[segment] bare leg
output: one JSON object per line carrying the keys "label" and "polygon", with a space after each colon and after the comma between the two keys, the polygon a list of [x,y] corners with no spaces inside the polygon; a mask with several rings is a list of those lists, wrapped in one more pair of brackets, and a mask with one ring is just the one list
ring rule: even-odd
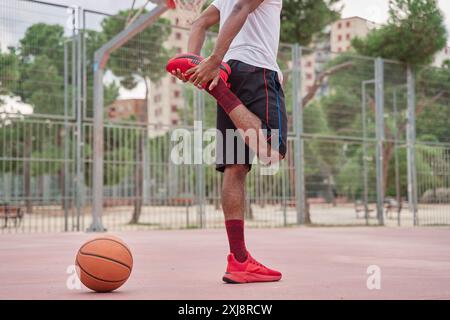
{"label": "bare leg", "polygon": [[236,127],[236,128],[241,130],[245,133],[247,130],[251,130],[257,133],[257,140],[251,139],[246,139],[245,143],[248,145],[251,150],[257,154],[259,159],[265,164],[274,164],[283,159],[283,158],[277,151],[273,149],[267,141],[267,137],[263,133],[261,130],[261,120],[254,114],[243,105],[239,105],[228,114],[230,118]]}
{"label": "bare leg", "polygon": [[224,212],[225,220],[244,220],[245,198],[245,184],[246,176],[248,172],[248,165],[230,165],[225,168],[221,201],[222,201],[222,207]]}
{"label": "bare leg", "polygon": [[244,228],[245,187],[245,181],[248,170],[248,166],[244,165],[230,165],[225,168],[223,186],[222,199],[222,203],[225,219],[225,223],[230,249],[230,253],[232,253],[237,261],[243,262],[247,259],[248,255],[245,243]]}

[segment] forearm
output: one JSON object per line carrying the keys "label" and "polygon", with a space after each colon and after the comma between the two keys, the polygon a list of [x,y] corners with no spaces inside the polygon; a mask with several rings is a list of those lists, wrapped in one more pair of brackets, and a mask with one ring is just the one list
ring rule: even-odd
{"label": "forearm", "polygon": [[206,28],[200,25],[198,25],[194,24],[192,27],[188,42],[188,52],[193,54],[200,55],[203,44],[205,40],[206,34]]}

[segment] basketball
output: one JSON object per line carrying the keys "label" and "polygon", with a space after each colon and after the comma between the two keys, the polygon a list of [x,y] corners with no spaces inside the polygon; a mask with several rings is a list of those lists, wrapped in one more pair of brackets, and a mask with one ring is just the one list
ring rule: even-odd
{"label": "basketball", "polygon": [[77,254],[76,259],[77,272],[80,280],[85,286],[94,291],[99,292],[109,292],[118,288],[124,284],[130,276],[133,264],[133,260],[131,252],[127,245],[120,239],[114,236],[106,235],[88,241],[82,245]]}

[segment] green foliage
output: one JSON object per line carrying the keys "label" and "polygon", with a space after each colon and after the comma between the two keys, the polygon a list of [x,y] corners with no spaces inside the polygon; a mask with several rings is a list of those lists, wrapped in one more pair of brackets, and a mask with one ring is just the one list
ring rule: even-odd
{"label": "green foliage", "polygon": [[[327,94],[316,98],[304,109],[304,133],[322,136],[350,136],[362,138],[361,100],[361,89],[362,81],[373,78],[374,70],[374,60],[362,59],[348,55],[340,55],[328,63],[325,69],[329,70],[337,66],[350,63],[349,67],[332,74],[327,80]],[[313,139],[305,144],[306,166],[305,177],[310,195],[327,194],[325,182],[330,172],[335,181],[337,193],[361,199],[363,190],[362,178],[363,162],[363,145],[358,143],[348,143],[344,141],[332,144]],[[394,63],[386,63],[384,67],[385,79],[384,84],[385,106],[385,132],[386,136],[385,153],[389,148],[391,152],[384,154],[387,175],[386,196],[396,196],[395,176],[398,169],[401,195],[405,196],[407,192],[407,156],[403,142],[406,138],[406,116],[407,94],[405,85],[406,79],[406,65]],[[448,143],[450,134],[448,123],[450,116],[448,105],[450,72],[446,69],[427,68],[418,68],[416,75],[416,110],[417,142]],[[446,155],[436,153],[431,158],[427,152],[430,147],[424,145],[416,154],[417,171],[424,176],[433,175],[433,168],[437,162],[443,167]],[[368,138],[375,138],[375,111],[374,84],[366,85],[366,130]],[[369,187],[371,191],[375,182],[375,144],[368,142],[367,147]],[[419,179],[419,190],[427,190],[426,179]],[[397,114],[394,118],[394,93],[396,97]],[[397,168],[395,161],[395,151],[399,159]],[[393,141],[397,135],[399,142],[397,146]]]}
{"label": "green foliage", "polygon": [[432,61],[434,54],[445,47],[447,34],[443,15],[439,8],[436,0],[390,0],[389,7],[389,11],[390,17],[387,25],[373,31],[364,39],[357,38],[353,40],[352,44],[358,53],[368,56],[373,56],[386,58],[400,61],[411,64],[426,64]]}
{"label": "green foliage", "polygon": [[65,40],[63,27],[59,25],[51,25],[44,23],[38,23],[29,27],[26,31],[23,38],[20,41],[20,53],[22,60],[29,61],[35,57],[42,56],[47,56],[57,67],[61,72],[63,68],[64,40]]}
{"label": "green foliage", "polygon": [[[86,87],[87,89],[87,112],[88,116],[93,116],[92,112],[93,108],[93,95],[94,79],[93,74],[94,54],[107,40],[106,36],[101,32],[96,31],[87,29],[88,30],[84,30],[84,35],[86,47],[86,68],[88,72],[87,83]],[[119,92],[120,86],[114,81],[109,84],[104,84],[104,103],[105,107],[108,106],[119,97]]]}
{"label": "green foliage", "polygon": [[450,98],[450,70],[446,69],[432,68],[423,68],[416,73],[416,93],[418,104],[418,109],[420,112],[416,117],[417,136],[419,141],[429,141],[450,142],[450,124],[449,126],[450,112],[449,104]]}
{"label": "green foliage", "polygon": [[[160,18],[157,23],[152,25],[137,35],[121,48],[111,55],[108,66],[113,73],[121,79],[121,85],[128,89],[132,89],[136,87],[137,83],[136,77],[147,78],[154,82],[158,81],[167,72],[162,67],[169,58],[171,52],[162,45],[168,38],[171,32],[169,27],[170,22],[166,19]],[[115,16],[104,19],[101,24],[104,37],[108,40],[120,32],[125,28],[126,18],[129,14],[129,10],[121,11]],[[137,12],[137,10],[133,10],[133,14]]]}
{"label": "green foliage", "polygon": [[340,9],[338,6],[341,2],[341,0],[283,0],[283,8],[281,16],[281,41],[288,43],[298,43],[303,46],[308,46],[315,37],[320,37],[325,27],[340,18]]}
{"label": "green foliage", "polygon": [[[58,71],[57,67],[53,64],[50,57],[43,55],[34,58],[31,63],[23,64],[22,67],[22,97],[24,101],[34,106],[34,113],[39,114],[51,114],[60,113],[64,106],[64,97],[62,93],[64,92],[64,83],[63,76]],[[44,69],[42,66],[48,66]]]}
{"label": "green foliage", "polygon": [[10,50],[10,52],[4,53],[0,53],[0,95],[5,95],[9,94],[14,91],[17,86],[17,82],[20,78],[19,63],[19,59],[17,55],[14,50]]}

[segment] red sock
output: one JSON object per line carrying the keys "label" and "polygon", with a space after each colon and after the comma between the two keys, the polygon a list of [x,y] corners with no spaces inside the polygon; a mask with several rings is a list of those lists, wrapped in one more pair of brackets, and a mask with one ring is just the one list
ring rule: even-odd
{"label": "red sock", "polygon": [[230,248],[230,252],[234,255],[237,261],[242,262],[246,260],[248,255],[247,250],[245,245],[244,234],[244,220],[226,220],[225,222],[229,243]]}
{"label": "red sock", "polygon": [[237,98],[233,92],[228,88],[225,82],[221,79],[216,87],[212,90],[210,91],[207,87],[206,91],[212,95],[217,101],[227,114],[229,114],[233,109],[242,104],[242,103],[239,98]]}

